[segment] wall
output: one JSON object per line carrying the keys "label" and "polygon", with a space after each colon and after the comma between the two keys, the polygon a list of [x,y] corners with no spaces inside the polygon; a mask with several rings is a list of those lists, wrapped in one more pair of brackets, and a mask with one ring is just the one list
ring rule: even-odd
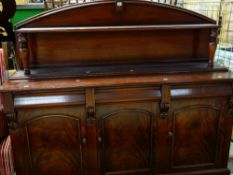
{"label": "wall", "polygon": [[42,12],[44,12],[44,8],[42,7],[23,7],[17,6],[17,9],[15,14],[12,20],[12,22],[14,25],[19,22],[21,22],[21,21],[29,18]]}
{"label": "wall", "polygon": [[16,4],[19,5],[24,5],[28,3],[28,1],[26,0],[16,0]]}
{"label": "wall", "polygon": [[183,7],[200,13],[212,18],[217,21],[220,19],[220,15],[222,19],[221,30],[219,37],[219,41],[218,48],[215,54],[215,59],[216,63],[230,68],[233,72],[233,18],[233,0],[184,0],[184,2]]}

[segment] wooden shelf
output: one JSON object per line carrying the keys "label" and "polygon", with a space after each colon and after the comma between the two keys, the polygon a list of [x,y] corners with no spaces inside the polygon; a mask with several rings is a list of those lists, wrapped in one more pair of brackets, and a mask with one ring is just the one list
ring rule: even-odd
{"label": "wooden shelf", "polygon": [[143,25],[123,26],[93,26],[87,27],[89,26],[83,27],[54,27],[26,28],[22,28],[17,30],[17,32],[26,33],[48,32],[88,32],[107,31],[128,31],[147,30],[170,30],[189,29],[194,29],[213,28],[217,28],[218,26],[214,24],[182,24],[180,25]]}
{"label": "wooden shelf", "polygon": [[87,66],[83,67],[69,66],[68,65],[64,66],[59,66],[47,67],[31,68],[31,75],[27,75],[25,76],[23,71],[18,71],[10,78],[11,80],[30,79],[44,79],[45,77],[48,79],[74,78],[75,77],[77,78],[98,77],[125,76],[146,75],[159,75],[164,74],[168,75],[173,74],[187,73],[219,72],[226,72],[229,70],[222,67],[216,66],[212,68],[207,65],[209,64],[203,63],[174,63],[169,65],[165,64],[157,64],[159,65],[154,64],[134,65],[130,65],[100,66]]}

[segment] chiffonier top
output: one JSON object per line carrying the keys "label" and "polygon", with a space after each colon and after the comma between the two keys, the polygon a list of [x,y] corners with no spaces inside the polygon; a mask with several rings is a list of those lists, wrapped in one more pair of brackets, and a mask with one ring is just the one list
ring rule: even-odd
{"label": "chiffonier top", "polygon": [[134,69],[136,74],[151,74],[161,72],[165,72],[201,70],[213,71],[213,61],[218,31],[218,26],[215,21],[199,14],[185,9],[164,4],[146,1],[130,0],[118,0],[114,1],[98,1],[90,3],[77,4],[49,11],[22,22],[15,27],[17,42],[18,66],[23,67],[27,78],[41,77],[46,79],[46,75],[56,78],[67,77],[71,76],[82,77],[117,75],[127,75],[127,71],[132,73]]}
{"label": "chiffonier top", "polygon": [[42,90],[84,88],[91,87],[132,86],[139,86],[169,84],[228,83],[232,82],[233,76],[227,69],[220,67],[214,65],[214,54],[217,43],[218,25],[211,19],[191,11],[169,5],[146,1],[126,0],[127,1],[118,0],[116,1],[100,1],[89,3],[78,4],[48,11],[25,21],[19,24],[15,27],[17,49],[18,67],[23,68],[25,71],[19,70],[11,77],[9,81],[4,83],[0,91],[19,91]]}

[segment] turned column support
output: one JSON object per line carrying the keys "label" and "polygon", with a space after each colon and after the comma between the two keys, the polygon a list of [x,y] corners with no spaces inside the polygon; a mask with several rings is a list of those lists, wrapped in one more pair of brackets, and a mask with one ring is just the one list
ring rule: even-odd
{"label": "turned column support", "polygon": [[209,42],[209,66],[212,67],[213,67],[214,63],[215,49],[216,51],[217,43],[217,36],[218,34],[217,29],[211,29],[210,33]]}
{"label": "turned column support", "polygon": [[19,57],[23,65],[24,70],[24,74],[26,75],[30,75],[29,59],[29,51],[27,42],[27,38],[26,34],[20,33],[17,34],[17,39],[19,50]]}

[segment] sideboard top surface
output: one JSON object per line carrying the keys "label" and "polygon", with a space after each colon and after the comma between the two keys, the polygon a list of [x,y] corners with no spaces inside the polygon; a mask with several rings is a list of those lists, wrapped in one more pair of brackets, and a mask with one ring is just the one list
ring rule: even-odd
{"label": "sideboard top surface", "polygon": [[38,80],[13,80],[6,82],[0,87],[0,91],[4,92],[13,91],[11,92],[22,91],[46,90],[67,89],[76,89],[92,87],[101,88],[105,87],[120,86],[139,86],[154,85],[169,84],[173,85],[180,84],[204,84],[219,83],[217,84],[226,83],[232,83],[233,79],[233,73],[229,72],[209,72],[205,73],[194,73],[180,74],[146,75],[148,76],[143,75],[139,76],[109,77],[101,77],[79,78],[56,79]]}

